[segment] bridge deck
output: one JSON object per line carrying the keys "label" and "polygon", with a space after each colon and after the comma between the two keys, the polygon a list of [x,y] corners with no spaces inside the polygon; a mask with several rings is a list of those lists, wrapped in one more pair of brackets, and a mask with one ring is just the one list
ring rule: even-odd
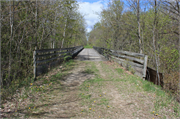
{"label": "bridge deck", "polygon": [[76,58],[76,60],[85,61],[83,60],[96,61],[105,61],[107,60],[103,57],[105,56],[100,55],[98,52],[93,49],[86,48],[84,49],[80,52]]}

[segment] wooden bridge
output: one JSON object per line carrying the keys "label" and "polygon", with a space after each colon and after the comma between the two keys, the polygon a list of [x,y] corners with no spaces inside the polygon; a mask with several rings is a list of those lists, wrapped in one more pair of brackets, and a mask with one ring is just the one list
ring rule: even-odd
{"label": "wooden bridge", "polygon": [[63,62],[72,58],[76,60],[85,61],[85,60],[94,61],[103,61],[112,60],[118,63],[122,66],[129,70],[130,70],[136,75],[144,79],[146,78],[147,63],[148,57],[148,56],[143,54],[125,51],[117,51],[104,48],[97,47],[93,47],[93,49],[83,49],[85,48],[81,46],[77,46],[77,47],[66,48],[60,49],[62,48],[56,49],[49,49],[35,50],[34,53],[34,77],[35,77],[43,73],[45,73],[52,67],[56,66],[62,62]]}
{"label": "wooden bridge", "polygon": [[[145,80],[146,80],[150,81],[157,85],[157,74],[156,70],[147,67],[148,60],[148,56],[143,54],[132,52],[127,51],[113,50],[104,48],[96,47],[83,49],[85,48],[82,46],[75,46],[77,47],[63,48],[49,49],[45,49],[35,50],[33,55],[34,59],[34,77],[36,80],[36,77],[44,73],[48,72],[51,68],[60,64],[65,61],[73,58],[74,60],[87,61],[106,61],[110,60],[116,62],[130,71],[134,74],[140,77]],[[164,83],[163,82],[163,77],[161,73],[159,73],[160,79],[160,84],[163,88]]]}

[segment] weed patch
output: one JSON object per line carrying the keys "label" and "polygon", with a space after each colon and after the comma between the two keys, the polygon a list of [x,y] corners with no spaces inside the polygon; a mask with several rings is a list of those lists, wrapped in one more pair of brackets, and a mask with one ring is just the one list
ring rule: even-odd
{"label": "weed patch", "polygon": [[94,71],[88,68],[89,69],[84,70],[83,73],[92,74],[94,73]]}

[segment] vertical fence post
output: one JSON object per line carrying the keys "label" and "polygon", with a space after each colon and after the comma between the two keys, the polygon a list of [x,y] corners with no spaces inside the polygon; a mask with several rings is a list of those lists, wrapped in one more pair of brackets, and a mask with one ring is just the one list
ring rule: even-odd
{"label": "vertical fence post", "polygon": [[147,67],[148,56],[146,54],[144,58],[144,63],[143,76],[143,80],[145,80]]}
{"label": "vertical fence post", "polygon": [[35,50],[33,53],[33,60],[34,72],[34,80],[36,80],[36,72],[37,74],[36,69],[36,47]]}

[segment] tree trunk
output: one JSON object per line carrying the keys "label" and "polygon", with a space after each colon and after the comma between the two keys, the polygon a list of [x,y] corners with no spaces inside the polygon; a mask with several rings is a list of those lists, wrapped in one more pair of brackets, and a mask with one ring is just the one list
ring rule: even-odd
{"label": "tree trunk", "polygon": [[65,25],[63,33],[63,38],[61,48],[63,48],[63,47],[65,36],[66,27],[67,23],[67,19],[66,18]]}
{"label": "tree trunk", "polygon": [[41,40],[40,45],[40,49],[42,49],[42,44],[44,33],[44,28],[43,26],[43,31]]}
{"label": "tree trunk", "polygon": [[[52,46],[53,50],[55,47],[54,48],[55,44],[55,30],[54,31],[53,29],[53,33]],[[55,29],[55,24],[56,18],[57,10],[56,8],[55,15],[53,26],[54,24],[54,29]]]}
{"label": "tree trunk", "polygon": [[[10,77],[11,79],[11,71],[12,67],[11,66],[12,62],[11,49],[12,42],[13,38],[13,17],[14,15],[12,17],[12,13],[14,14],[14,12],[12,12],[11,8],[12,9],[11,1],[9,1],[10,5],[10,26],[11,30],[10,35],[10,42],[9,55],[9,61],[8,74],[7,85],[9,85],[11,81]],[[13,11],[14,9],[14,0],[13,2]]]}
{"label": "tree trunk", "polygon": [[[155,7],[154,5],[155,13],[154,19],[153,30],[153,46],[155,55],[155,59],[157,70],[157,78],[156,79],[158,79],[158,85],[160,85],[160,81],[158,67],[159,67],[158,62],[158,60],[156,54],[156,47],[155,40],[156,42],[156,37],[155,32],[156,34],[157,19],[157,1],[156,0],[154,1],[155,3]],[[157,80],[156,81],[157,84]]]}
{"label": "tree trunk", "polygon": [[[1,23],[1,12],[2,14],[1,5],[1,0],[0,2],[0,48],[1,46],[1,26],[2,28]],[[1,68],[1,62],[0,64],[0,74],[1,72],[0,77],[0,83],[2,87],[3,85],[2,77]],[[1,61],[1,47],[0,49],[0,63]]]}
{"label": "tree trunk", "polygon": [[[177,2],[178,9],[179,19],[179,68],[180,66],[180,12],[179,3]],[[179,69],[179,92],[178,99],[180,103],[180,67]]]}
{"label": "tree trunk", "polygon": [[141,34],[140,20],[140,11],[139,0],[137,2],[137,15],[138,29],[138,35],[139,43],[140,53],[143,53],[142,48]]}
{"label": "tree trunk", "polygon": [[36,7],[35,20],[36,23],[35,28],[36,33],[35,34],[36,44],[35,48],[37,49],[37,8],[38,10],[37,4],[37,0],[36,1]]}

